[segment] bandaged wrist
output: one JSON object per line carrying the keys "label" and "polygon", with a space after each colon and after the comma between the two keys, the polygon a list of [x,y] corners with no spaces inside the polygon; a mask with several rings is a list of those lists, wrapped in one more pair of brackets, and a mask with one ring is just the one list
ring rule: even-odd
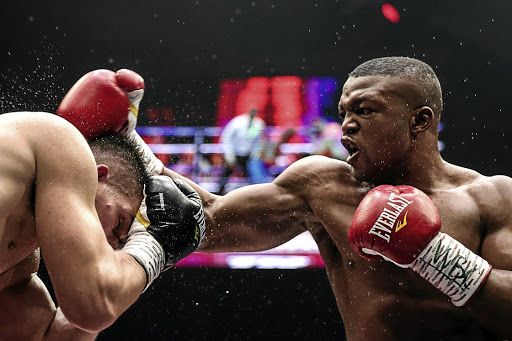
{"label": "bandaged wrist", "polygon": [[146,284],[144,290],[145,291],[158,276],[162,270],[165,264],[165,252],[161,245],[157,242],[155,238],[145,231],[131,234],[122,250],[123,251],[131,255],[142,267],[146,273]]}
{"label": "bandaged wrist", "polygon": [[463,306],[480,288],[484,284],[493,267],[484,259],[470,250],[461,243],[448,235],[440,232],[427,246],[418,257],[410,266],[416,272],[431,283],[445,294],[451,298],[452,302],[455,306]]}
{"label": "bandaged wrist", "polygon": [[162,162],[155,156],[153,152],[145,142],[135,130],[128,133],[127,138],[134,142],[139,146],[141,153],[146,165],[146,170],[149,175],[161,175],[165,168]]}

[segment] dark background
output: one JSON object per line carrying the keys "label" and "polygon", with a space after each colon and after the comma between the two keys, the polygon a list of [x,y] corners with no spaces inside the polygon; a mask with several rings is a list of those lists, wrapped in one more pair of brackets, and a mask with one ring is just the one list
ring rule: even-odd
{"label": "dark background", "polygon": [[[348,73],[361,62],[374,57],[400,55],[420,58],[435,69],[443,87],[445,111],[442,119],[445,125],[440,138],[447,144],[442,156],[448,161],[475,169],[487,175],[500,174],[512,175],[510,76],[511,51],[509,18],[512,8],[511,1],[434,1],[412,0],[390,1],[401,13],[400,23],[389,23],[379,11],[383,1],[358,0],[336,1],[243,1],[239,0],[195,1],[63,1],[4,1],[0,15],[1,40],[0,87],[0,112],[19,110],[55,111],[66,90],[86,72],[100,68],[130,68],[141,74],[146,80],[147,91],[140,109],[172,107],[177,125],[213,125],[219,79],[286,75],[311,76],[336,76],[342,84]],[[134,339],[217,340],[250,340],[279,338],[335,340],[343,337],[342,325],[323,269],[284,271],[275,270],[173,269],[162,277],[100,340]]]}

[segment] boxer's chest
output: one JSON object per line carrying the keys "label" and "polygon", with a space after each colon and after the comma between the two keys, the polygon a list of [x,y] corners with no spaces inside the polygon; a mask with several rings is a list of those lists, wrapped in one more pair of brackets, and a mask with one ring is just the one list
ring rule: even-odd
{"label": "boxer's chest", "polygon": [[441,232],[448,234],[476,253],[480,247],[482,232],[482,224],[480,214],[480,210],[474,199],[464,190],[457,190],[437,193],[431,196],[441,218]]}

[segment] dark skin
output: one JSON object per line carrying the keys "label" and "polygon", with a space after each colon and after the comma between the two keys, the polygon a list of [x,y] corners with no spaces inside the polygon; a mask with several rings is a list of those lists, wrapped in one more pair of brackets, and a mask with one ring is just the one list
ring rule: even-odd
{"label": "dark skin", "polygon": [[[423,100],[418,87],[410,80],[384,76],[369,76],[347,79],[339,104],[344,136],[342,142],[352,155],[345,162],[318,156],[307,157],[293,164],[271,183],[244,187],[233,191],[221,197],[213,195],[195,185],[203,199],[208,228],[207,237],[200,251],[207,252],[265,250],[279,245],[305,231],[310,231],[319,247],[349,340],[489,340],[498,336],[511,338],[512,290],[512,250],[512,179],[504,176],[485,177],[472,170],[447,163],[442,159],[437,147],[437,131],[440,109]],[[488,261],[494,268],[484,286],[464,308],[455,307],[445,295],[410,269],[402,269],[387,261],[371,262],[361,258],[349,247],[347,235],[357,205],[371,188],[384,183],[393,185],[406,184],[422,190],[433,200],[441,216],[442,230]],[[166,169],[167,176],[178,177],[176,173]]]}

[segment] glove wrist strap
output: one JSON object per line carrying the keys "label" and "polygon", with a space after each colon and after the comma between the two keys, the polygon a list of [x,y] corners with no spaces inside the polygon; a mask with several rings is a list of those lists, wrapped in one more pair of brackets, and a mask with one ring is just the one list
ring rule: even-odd
{"label": "glove wrist strap", "polygon": [[458,241],[444,233],[439,233],[427,246],[418,257],[410,266],[414,271],[434,285],[438,289],[451,298],[452,302],[455,306],[464,306],[468,301],[480,288],[485,282],[490,273],[492,267],[486,260],[474,253]]}
{"label": "glove wrist strap", "polygon": [[165,261],[165,252],[161,245],[157,242],[155,238],[145,231],[131,234],[122,250],[123,251],[131,255],[142,267],[146,273],[146,283],[143,293],[158,276],[164,267]]}
{"label": "glove wrist strap", "polygon": [[159,175],[163,173],[165,167],[161,161],[157,158],[149,147],[135,130],[128,133],[127,138],[135,142],[139,147],[146,165],[146,170],[149,175]]}

